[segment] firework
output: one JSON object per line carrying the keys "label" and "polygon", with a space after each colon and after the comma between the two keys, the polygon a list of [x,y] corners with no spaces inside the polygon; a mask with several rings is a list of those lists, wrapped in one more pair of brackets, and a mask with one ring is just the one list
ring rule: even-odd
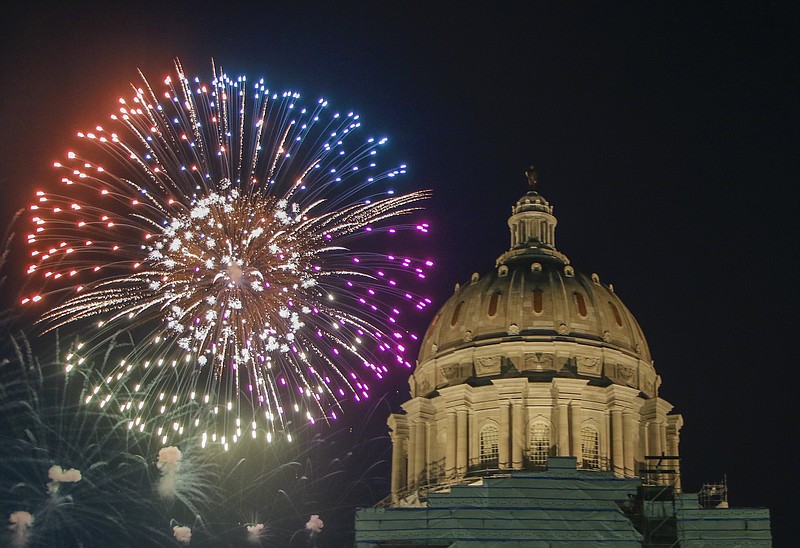
{"label": "firework", "polygon": [[25,337],[7,335],[0,343],[0,465],[3,480],[0,484],[0,506],[10,525],[0,543],[15,546],[57,547],[101,544],[114,545],[140,543],[146,545],[163,541],[164,536],[152,525],[160,516],[153,510],[149,464],[134,452],[147,437],[129,431],[124,421],[78,402],[94,382],[87,377],[91,372],[65,375],[62,365],[49,360],[41,361],[30,348]]}
{"label": "firework", "polygon": [[[238,547],[254,536],[250,526],[260,524],[258,537],[262,546],[296,546],[290,539],[312,538],[322,531],[305,528],[310,515],[318,514],[325,519],[324,537],[329,545],[350,546],[354,541],[353,522],[356,508],[374,504],[385,498],[389,492],[390,441],[385,433],[377,437],[369,430],[378,430],[368,413],[348,422],[353,429],[318,429],[308,424],[298,433],[296,443],[278,442],[265,447],[256,440],[244,440],[233,454],[218,450],[196,451],[192,458],[203,461],[209,453],[214,454],[213,461],[219,463],[221,475],[213,480],[218,487],[214,493],[213,512],[203,511],[206,528],[216,541],[227,540]],[[184,513],[179,516],[187,521],[191,515]]]}
{"label": "firework", "polygon": [[396,193],[386,184],[405,172],[405,165],[381,170],[375,157],[387,139],[364,136],[358,114],[331,112],[325,99],[305,108],[296,92],[271,93],[262,80],[254,83],[217,71],[209,84],[187,78],[178,62],[175,76],[166,78],[159,92],[144,78],[107,124],[78,134],[77,148],[54,166],[63,173],[59,192],[39,191],[31,212],[29,276],[43,289],[22,299],[23,304],[48,303],[41,322],[50,329],[72,324],[86,333],[88,322],[94,327],[69,357],[68,368],[91,367],[93,352],[121,334],[136,341],[133,349],[121,354],[86,403],[104,404],[124,397],[132,428],[152,427],[164,444],[190,427],[205,443],[227,444],[263,431],[269,439],[290,424],[335,419],[346,399],[368,399],[371,381],[384,377],[394,365],[410,367],[404,352],[417,338],[400,327],[402,310],[424,309],[430,302],[405,288],[425,275],[432,262],[376,250],[402,229],[427,232],[427,224],[391,224],[420,209],[429,192]]}

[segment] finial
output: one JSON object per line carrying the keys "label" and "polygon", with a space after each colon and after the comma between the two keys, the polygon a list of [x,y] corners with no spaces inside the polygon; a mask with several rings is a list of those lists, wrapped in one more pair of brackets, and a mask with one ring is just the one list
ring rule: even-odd
{"label": "finial", "polygon": [[528,181],[529,186],[531,191],[533,191],[538,181],[538,172],[534,166],[529,166],[525,172],[525,175]]}

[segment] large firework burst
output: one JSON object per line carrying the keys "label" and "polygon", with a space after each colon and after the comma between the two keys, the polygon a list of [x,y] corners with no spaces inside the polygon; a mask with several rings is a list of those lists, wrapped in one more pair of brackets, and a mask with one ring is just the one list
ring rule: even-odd
{"label": "large firework burst", "polygon": [[216,70],[210,84],[188,79],[178,62],[175,76],[165,78],[163,90],[157,93],[143,76],[131,99],[122,99],[108,126],[80,133],[76,150],[54,165],[63,172],[59,192],[39,191],[31,211],[34,230],[27,236],[33,260],[28,275],[44,282],[44,289],[23,299],[23,303],[50,302],[41,319],[49,329],[69,324],[82,327],[84,340],[69,357],[69,367],[90,367],[93,350],[120,332],[141,341],[121,356],[87,403],[117,401],[124,393],[132,427],[152,423],[166,444],[167,431],[182,433],[186,427],[202,429],[204,442],[226,443],[264,429],[269,437],[292,422],[335,418],[343,400],[369,398],[369,382],[386,374],[392,364],[409,365],[403,355],[413,336],[399,327],[402,302],[422,310],[429,302],[402,288],[413,278],[423,278],[430,262],[377,251],[367,243],[407,228],[427,232],[426,224],[391,225],[397,217],[418,210],[427,190],[395,195],[384,183],[405,172],[405,166],[384,170],[378,167],[375,155],[386,139],[357,137],[362,130],[358,114],[329,112],[327,100],[319,100],[312,109],[301,106],[297,92],[271,93],[262,80],[252,84]]}

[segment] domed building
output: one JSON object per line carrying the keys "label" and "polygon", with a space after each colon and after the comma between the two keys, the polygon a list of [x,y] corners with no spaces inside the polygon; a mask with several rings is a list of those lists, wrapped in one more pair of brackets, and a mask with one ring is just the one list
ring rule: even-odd
{"label": "domed building", "polygon": [[493,470],[529,470],[546,466],[547,456],[574,456],[581,469],[610,470],[618,477],[637,476],[645,456],[678,456],[682,416],[670,413],[673,406],[657,395],[661,380],[654,367],[647,342],[636,319],[610,285],[603,283],[597,274],[586,274],[574,268],[555,244],[556,219],[552,206],[536,189],[537,175],[529,170],[529,190],[516,203],[509,218],[510,247],[487,273],[474,273],[468,282],[455,285],[455,292],[436,313],[422,341],[418,363],[410,381],[411,399],[402,406],[404,412],[388,418],[393,441],[392,492],[396,503],[419,491]]}
{"label": "domed building", "polygon": [[487,273],[474,273],[468,281],[459,285],[434,316],[421,343],[417,365],[409,380],[411,398],[387,419],[392,443],[391,494],[381,505],[356,511],[356,544],[358,548],[427,546],[466,548],[553,546],[771,546],[769,510],[762,508],[728,509],[726,484],[707,484],[696,494],[681,492],[679,469],[681,415],[672,413],[673,406],[658,395],[661,379],[655,370],[646,339],[636,319],[609,284],[603,283],[599,275],[579,272],[556,246],[553,207],[538,191],[536,170],[528,168],[528,191],[516,202],[509,217],[510,245]]}

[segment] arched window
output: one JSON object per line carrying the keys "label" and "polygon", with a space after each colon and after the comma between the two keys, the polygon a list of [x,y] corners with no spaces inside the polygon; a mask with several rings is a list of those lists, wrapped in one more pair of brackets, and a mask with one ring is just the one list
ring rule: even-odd
{"label": "arched window", "polygon": [[491,296],[488,308],[488,316],[492,316],[496,315],[497,311],[499,298],[501,294],[501,291],[496,291]]}
{"label": "arched window", "polygon": [[586,469],[600,469],[599,452],[599,435],[597,430],[594,426],[586,425],[581,428],[581,443],[582,467]]}
{"label": "arched window", "polygon": [[582,294],[574,291],[574,295],[579,314],[583,317],[587,317],[587,310],[585,300]]}
{"label": "arched window", "polygon": [[480,462],[483,467],[497,466],[499,453],[498,444],[498,428],[493,424],[487,424],[480,430]]}
{"label": "arched window", "polygon": [[550,439],[550,429],[548,425],[543,423],[537,422],[531,426],[529,439],[530,445],[530,464],[534,466],[546,466],[551,444]]}
{"label": "arched window", "polygon": [[543,308],[543,300],[542,298],[543,294],[542,290],[537,288],[533,290],[533,308],[535,313],[541,313]]}
{"label": "arched window", "polygon": [[458,304],[453,312],[453,314],[451,320],[451,326],[455,326],[458,321],[460,314],[460,312],[463,306],[464,302],[462,301],[458,303]]}

